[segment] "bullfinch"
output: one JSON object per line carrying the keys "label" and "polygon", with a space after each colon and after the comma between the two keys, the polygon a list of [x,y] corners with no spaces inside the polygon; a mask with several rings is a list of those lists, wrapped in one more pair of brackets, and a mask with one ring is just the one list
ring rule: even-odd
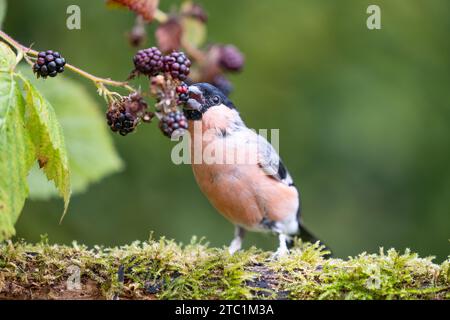
{"label": "bullfinch", "polygon": [[[241,249],[243,239],[246,231],[263,232],[270,232],[278,235],[279,243],[275,256],[287,255],[296,235],[305,241],[316,242],[316,238],[302,226],[300,195],[289,173],[272,145],[263,137],[247,127],[241,118],[235,106],[219,89],[207,83],[198,83],[190,86],[188,90],[188,98],[185,104],[184,112],[189,122],[189,130],[191,145],[191,160],[194,176],[201,190],[215,208],[236,227],[234,237],[228,250],[232,254]],[[203,150],[202,159],[192,159],[196,147]],[[215,161],[203,158],[208,152],[216,157]]]}

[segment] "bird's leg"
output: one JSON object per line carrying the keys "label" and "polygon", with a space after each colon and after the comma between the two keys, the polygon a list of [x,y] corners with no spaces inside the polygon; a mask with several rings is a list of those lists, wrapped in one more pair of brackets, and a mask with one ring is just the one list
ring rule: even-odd
{"label": "bird's leg", "polygon": [[229,247],[229,252],[231,255],[235,253],[237,251],[241,249],[242,245],[242,241],[244,237],[245,233],[245,229],[241,228],[243,227],[235,226],[235,231],[234,238],[231,243]]}
{"label": "bird's leg", "polygon": [[288,237],[284,234],[279,233],[281,234],[278,235],[279,239],[279,246],[276,252],[274,253],[273,258],[278,258],[286,255],[289,254],[289,251],[287,247],[287,243]]}

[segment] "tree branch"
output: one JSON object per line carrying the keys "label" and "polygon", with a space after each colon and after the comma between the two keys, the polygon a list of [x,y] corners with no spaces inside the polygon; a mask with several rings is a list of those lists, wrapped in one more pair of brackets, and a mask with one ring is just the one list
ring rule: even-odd
{"label": "tree branch", "polygon": [[253,248],[230,256],[226,250],[209,247],[201,241],[192,241],[188,246],[181,246],[172,241],[162,240],[141,243],[137,242],[120,248],[89,248],[75,244],[68,246],[49,245],[45,240],[35,245],[8,242],[0,245],[0,299],[204,299],[439,299],[450,299],[450,259],[439,265],[432,262],[430,258],[424,259],[408,251],[402,254],[392,249],[378,254],[363,254],[347,260],[335,259],[324,259],[318,245],[306,244],[294,248],[289,256],[276,260],[271,259],[271,253],[259,251]]}

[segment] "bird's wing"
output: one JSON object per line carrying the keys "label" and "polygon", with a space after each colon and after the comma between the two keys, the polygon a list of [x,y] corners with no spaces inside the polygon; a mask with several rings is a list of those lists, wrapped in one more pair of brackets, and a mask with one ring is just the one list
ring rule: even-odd
{"label": "bird's wing", "polygon": [[277,152],[269,142],[263,137],[259,135],[256,135],[258,152],[258,164],[265,173],[269,176],[289,186],[294,185],[293,180],[280,158]]}

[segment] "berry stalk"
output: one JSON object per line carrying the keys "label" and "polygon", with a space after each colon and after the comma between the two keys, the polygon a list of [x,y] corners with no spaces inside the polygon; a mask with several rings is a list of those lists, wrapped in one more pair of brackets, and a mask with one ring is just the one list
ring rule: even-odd
{"label": "berry stalk", "polygon": [[[126,82],[115,81],[108,78],[104,78],[98,77],[87,72],[73,65],[66,63],[64,68],[68,69],[93,82],[99,90],[103,91],[107,95],[113,94],[103,86],[108,85],[106,86],[120,87],[132,92],[136,91]],[[0,37],[2,38],[18,51],[18,59],[17,64],[23,58],[30,64],[34,63],[30,60],[30,56],[34,58],[38,57],[39,52],[23,45],[18,42],[8,35],[4,31],[0,30]]]}

